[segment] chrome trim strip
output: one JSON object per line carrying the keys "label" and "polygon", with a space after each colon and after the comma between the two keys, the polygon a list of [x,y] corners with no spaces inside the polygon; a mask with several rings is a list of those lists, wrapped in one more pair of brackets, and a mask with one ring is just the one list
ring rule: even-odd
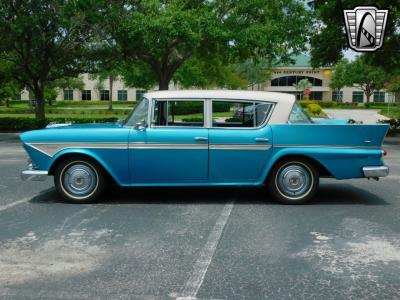
{"label": "chrome trim strip", "polygon": [[271,148],[272,147],[271,145],[249,144],[210,144],[209,147],[210,150],[267,150]]}
{"label": "chrome trim strip", "polygon": [[56,153],[65,149],[79,148],[92,149],[128,149],[128,143],[85,143],[81,142],[61,143],[56,143],[52,142],[48,143],[44,143],[40,142],[41,143],[26,143],[26,145],[31,147],[52,158]]}
{"label": "chrome trim strip", "polygon": [[336,145],[306,145],[292,144],[294,145],[288,144],[275,144],[277,145],[273,145],[273,147],[284,148],[329,148],[348,149],[374,149],[378,150],[382,149],[378,146],[356,146]]}
{"label": "chrome trim strip", "polygon": [[208,150],[208,144],[206,143],[192,144],[183,143],[181,144],[177,143],[171,144],[173,143],[143,143],[139,142],[137,143],[130,143],[129,145],[129,149],[179,149],[196,150],[194,149]]}

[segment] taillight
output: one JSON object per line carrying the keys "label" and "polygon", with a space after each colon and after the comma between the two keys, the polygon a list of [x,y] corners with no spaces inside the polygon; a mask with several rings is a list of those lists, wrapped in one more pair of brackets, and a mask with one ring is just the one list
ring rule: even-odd
{"label": "taillight", "polygon": [[387,150],[383,148],[382,149],[382,155],[385,156],[388,154]]}

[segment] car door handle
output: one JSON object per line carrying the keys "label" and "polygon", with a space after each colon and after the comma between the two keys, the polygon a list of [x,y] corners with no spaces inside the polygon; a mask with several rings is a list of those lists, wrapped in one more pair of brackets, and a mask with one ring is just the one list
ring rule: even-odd
{"label": "car door handle", "polygon": [[255,141],[258,142],[269,142],[269,139],[267,138],[255,138]]}
{"label": "car door handle", "polygon": [[208,141],[208,138],[206,137],[194,137],[194,140],[197,141]]}

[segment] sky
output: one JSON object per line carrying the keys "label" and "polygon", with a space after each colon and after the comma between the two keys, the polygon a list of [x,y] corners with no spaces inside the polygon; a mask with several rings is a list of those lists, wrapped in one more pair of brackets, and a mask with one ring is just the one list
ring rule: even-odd
{"label": "sky", "polygon": [[348,59],[349,61],[353,61],[359,53],[350,49],[348,49],[343,52],[344,53],[344,57]]}

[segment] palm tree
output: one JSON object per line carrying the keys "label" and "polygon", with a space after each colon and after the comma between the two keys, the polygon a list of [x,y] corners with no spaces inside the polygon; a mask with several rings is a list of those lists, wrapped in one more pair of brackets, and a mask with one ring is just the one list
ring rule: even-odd
{"label": "palm tree", "polygon": [[297,82],[297,84],[293,84],[294,88],[295,86],[296,91],[301,91],[302,93],[301,99],[303,99],[304,91],[312,87],[312,85],[309,81],[309,80],[305,78]]}

